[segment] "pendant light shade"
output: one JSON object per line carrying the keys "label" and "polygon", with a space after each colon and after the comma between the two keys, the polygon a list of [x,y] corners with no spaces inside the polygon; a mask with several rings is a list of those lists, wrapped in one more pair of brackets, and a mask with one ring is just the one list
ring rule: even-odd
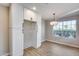
{"label": "pendant light shade", "polygon": [[57,21],[54,21],[50,22],[50,25],[56,25],[57,23]]}

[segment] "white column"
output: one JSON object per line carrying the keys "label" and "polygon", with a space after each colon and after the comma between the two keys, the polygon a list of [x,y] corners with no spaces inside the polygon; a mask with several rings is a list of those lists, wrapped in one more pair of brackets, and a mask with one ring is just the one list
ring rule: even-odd
{"label": "white column", "polygon": [[34,47],[37,48],[41,46],[42,33],[42,23],[41,16],[37,14],[37,40],[36,38]]}
{"label": "white column", "polygon": [[10,13],[9,26],[9,32],[10,30],[9,35],[9,39],[10,45],[9,43],[10,47],[10,55],[17,56],[23,55],[23,35],[22,31],[23,17],[23,7],[18,4],[14,3],[15,4],[11,4],[10,9]]}

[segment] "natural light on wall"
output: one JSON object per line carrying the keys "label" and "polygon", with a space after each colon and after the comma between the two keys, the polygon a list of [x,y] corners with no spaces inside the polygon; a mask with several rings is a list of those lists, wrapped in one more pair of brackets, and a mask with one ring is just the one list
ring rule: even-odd
{"label": "natural light on wall", "polygon": [[70,21],[65,21],[59,22],[55,25],[53,27],[53,34],[57,37],[63,37],[73,39],[76,37],[76,20],[72,20]]}

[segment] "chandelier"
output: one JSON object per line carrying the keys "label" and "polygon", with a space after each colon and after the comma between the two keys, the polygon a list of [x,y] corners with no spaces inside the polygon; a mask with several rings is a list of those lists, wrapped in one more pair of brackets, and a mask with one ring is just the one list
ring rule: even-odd
{"label": "chandelier", "polygon": [[53,13],[54,19],[54,20],[50,22],[50,25],[56,25],[57,23],[57,21],[55,19],[55,13]]}

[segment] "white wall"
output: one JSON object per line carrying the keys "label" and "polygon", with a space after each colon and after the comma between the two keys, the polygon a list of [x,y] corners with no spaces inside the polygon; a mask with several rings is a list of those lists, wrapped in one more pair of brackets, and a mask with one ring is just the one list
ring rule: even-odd
{"label": "white wall", "polygon": [[24,23],[24,27],[23,25],[24,31],[24,48],[26,48],[33,47],[33,43],[34,45],[36,38],[37,40],[37,33],[36,29],[37,31],[36,27],[37,29],[36,22],[29,21],[25,20]]}
{"label": "white wall", "polygon": [[[33,21],[37,21],[37,13],[29,9],[25,8],[24,9],[24,19],[26,20]],[[32,19],[31,20],[31,18],[32,18]]]}
{"label": "white wall", "polygon": [[8,27],[9,23],[8,25],[9,21],[9,9],[7,7],[1,6],[0,7],[0,55],[7,55],[5,54],[9,53],[9,43],[8,45],[9,41],[9,34]]}
{"label": "white wall", "polygon": [[75,20],[73,19],[77,20],[77,27],[76,25],[77,29],[77,37],[75,39],[69,40],[68,38],[68,40],[64,38],[60,37],[61,38],[54,37],[54,35],[52,33],[52,27],[49,22],[50,21],[46,21],[46,35],[45,33],[46,37],[45,38],[49,41],[58,43],[67,45],[77,47],[79,48],[79,17],[77,16],[73,16],[75,17],[63,18],[66,20],[73,20],[71,19]]}
{"label": "white wall", "polygon": [[46,41],[45,36],[45,20],[42,20],[42,38],[41,42],[42,42]]}
{"label": "white wall", "polygon": [[20,4],[14,3],[12,5],[11,3],[10,10],[10,14],[9,27],[9,39],[10,51],[10,55],[17,56],[23,55],[23,34],[22,30],[23,18],[23,12],[24,12],[23,8]]}

